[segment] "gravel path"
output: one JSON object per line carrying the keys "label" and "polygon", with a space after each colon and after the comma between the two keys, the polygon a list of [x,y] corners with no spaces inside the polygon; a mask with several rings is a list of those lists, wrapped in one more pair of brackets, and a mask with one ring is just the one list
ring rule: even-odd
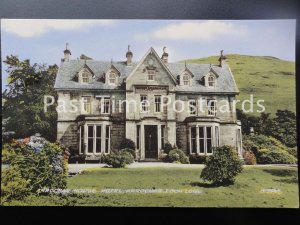
{"label": "gravel path", "polygon": [[[202,168],[205,166],[202,164],[179,164],[175,163],[155,162],[134,162],[134,163],[127,166],[125,167],[128,168],[149,168],[153,167],[172,168]],[[69,169],[69,174],[76,174],[80,173],[84,170],[89,169],[101,168],[106,166],[106,164],[100,164],[102,163],[98,164],[69,164],[68,170]],[[276,166],[281,167],[297,167],[297,165],[286,165],[274,164],[272,165],[245,165],[245,167],[272,167]]]}

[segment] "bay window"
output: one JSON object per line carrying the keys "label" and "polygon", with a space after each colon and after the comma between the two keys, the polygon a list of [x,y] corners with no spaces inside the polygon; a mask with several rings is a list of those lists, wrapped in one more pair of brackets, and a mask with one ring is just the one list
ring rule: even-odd
{"label": "bay window", "polygon": [[204,154],[212,154],[213,152],[213,147],[218,146],[219,139],[219,135],[218,130],[219,132],[219,127],[217,126],[203,125],[195,126],[190,127],[190,153],[195,154],[193,153]]}
{"label": "bay window", "polygon": [[99,154],[104,153],[106,154],[110,152],[110,125],[106,124],[85,124],[79,126],[79,154],[95,155]]}

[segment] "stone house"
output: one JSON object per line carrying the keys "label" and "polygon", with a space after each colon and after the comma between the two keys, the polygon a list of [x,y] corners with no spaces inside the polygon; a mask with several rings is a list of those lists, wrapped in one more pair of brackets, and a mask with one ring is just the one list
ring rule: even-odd
{"label": "stone house", "polygon": [[[198,64],[172,63],[168,62],[168,54],[165,47],[161,58],[152,47],[147,51],[143,58],[136,62],[132,62],[133,54],[128,45],[128,50],[126,54],[126,60],[118,62],[108,61],[97,61],[83,55],[78,59],[70,59],[71,52],[66,48],[63,58],[56,77],[55,88],[58,94],[58,103],[57,140],[63,144],[78,151],[78,154],[85,155],[87,159],[97,159],[103,154],[108,154],[112,151],[120,149],[120,142],[127,137],[136,143],[137,160],[158,159],[166,143],[179,146],[187,154],[204,154],[208,155],[213,153],[213,147],[224,145],[234,146],[239,154],[242,155],[242,146],[241,125],[236,116],[233,103],[236,96],[239,92],[230,69],[227,63],[222,51],[219,60],[216,64]],[[222,107],[221,102],[227,103],[227,112],[219,111]]]}

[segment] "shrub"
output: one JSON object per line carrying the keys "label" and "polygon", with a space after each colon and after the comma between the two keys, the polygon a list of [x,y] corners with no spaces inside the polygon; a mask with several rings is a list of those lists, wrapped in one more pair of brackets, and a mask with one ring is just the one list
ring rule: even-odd
{"label": "shrub", "polygon": [[[34,141],[32,137],[29,142],[23,140],[21,141],[13,141],[12,143],[4,145],[6,161],[11,165],[6,169],[4,174],[5,178],[2,184],[2,190],[1,195],[6,199],[11,199],[25,197],[28,192],[28,187],[30,192],[36,193],[38,189],[47,188],[66,188],[67,172],[67,161],[65,157],[65,148],[57,143],[50,143],[44,140]],[[12,191],[8,191],[11,187]]]}
{"label": "shrub", "polygon": [[132,154],[126,151],[120,151],[115,153],[113,152],[110,154],[105,156],[104,159],[104,163],[106,163],[108,165],[113,167],[114,168],[122,168],[129,164],[130,164],[134,162],[134,158],[133,158]]}
{"label": "shrub", "polygon": [[122,152],[126,152],[130,153],[133,157],[135,160],[136,156],[136,151],[133,149],[127,148],[121,149]]}
{"label": "shrub", "polygon": [[131,149],[135,149],[136,147],[135,148],[135,144],[131,139],[127,139],[127,138],[125,139],[121,142],[119,150],[120,149],[124,149],[126,148]]}
{"label": "shrub", "polygon": [[256,158],[256,157],[252,151],[244,151],[244,156],[243,154],[245,164],[248,165],[255,165],[257,163]]}
{"label": "shrub", "polygon": [[30,180],[25,180],[27,179],[23,178],[18,168],[14,168],[10,167],[9,169],[2,169],[1,180],[1,203],[2,203],[13,200],[20,200],[29,195],[31,191]]}
{"label": "shrub", "polygon": [[206,162],[207,156],[205,155],[198,155],[192,154],[189,156],[189,160],[191,164],[202,164]]}
{"label": "shrub", "polygon": [[174,149],[170,151],[168,155],[168,161],[171,162],[179,162],[185,164],[189,164],[189,159],[181,149]]}
{"label": "shrub", "polygon": [[168,162],[168,155],[164,153],[160,153],[159,156],[159,160],[163,161],[164,162]]}
{"label": "shrub", "polygon": [[200,177],[204,180],[210,181],[214,184],[216,185],[229,184],[234,182],[234,180],[235,176],[239,174],[242,170],[242,161],[240,160],[238,155],[234,148],[230,146],[224,146],[220,147],[217,147],[214,151],[213,155],[209,156],[205,164],[205,168],[202,171]]}
{"label": "shrub", "polygon": [[171,144],[170,143],[166,143],[164,146],[164,153],[169,154],[170,150],[174,149],[173,148]]}
{"label": "shrub", "polygon": [[285,151],[278,149],[274,148],[272,149],[261,149],[258,154],[257,161],[258,163],[263,164],[292,164],[296,163],[296,158]]}
{"label": "shrub", "polygon": [[293,147],[295,148],[287,148],[287,152],[291,155],[295,157],[297,160],[297,147]]}

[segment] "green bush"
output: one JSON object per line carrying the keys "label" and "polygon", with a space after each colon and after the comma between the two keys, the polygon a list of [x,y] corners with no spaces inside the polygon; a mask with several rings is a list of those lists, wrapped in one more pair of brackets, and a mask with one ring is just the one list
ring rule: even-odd
{"label": "green bush", "polygon": [[297,158],[296,156],[295,158],[296,152],[297,151],[292,148],[288,148],[275,138],[262,135],[245,135],[243,141],[243,146],[246,151],[251,151],[255,154],[257,162],[257,163],[262,164],[283,164],[288,163],[286,164],[295,163]]}
{"label": "green bush", "polygon": [[244,159],[245,164],[248,165],[255,165],[257,162],[255,154],[251,151],[244,151],[243,157]]}
{"label": "green bush", "polygon": [[121,142],[119,150],[120,149],[124,149],[126,148],[131,149],[135,149],[136,147],[135,148],[135,144],[131,139],[127,139],[127,138],[125,139]]}
{"label": "green bush", "polygon": [[215,148],[213,155],[209,156],[205,164],[205,168],[202,171],[200,177],[204,180],[210,181],[211,182],[216,185],[230,184],[234,182],[234,178],[242,171],[242,162],[239,157],[236,151],[233,147],[229,146],[221,146],[223,147],[219,147]]}
{"label": "green bush", "polygon": [[191,164],[204,164],[206,162],[207,156],[208,155],[200,155],[192,154],[190,155],[189,156],[189,160]]}
{"label": "green bush", "polygon": [[[65,148],[57,143],[50,143],[46,141],[38,142],[31,142],[13,141],[12,143],[3,145],[3,148],[5,152],[5,161],[9,163],[9,167],[5,169],[4,178],[4,182],[2,182],[2,187],[1,196],[5,199],[13,199],[23,197],[25,197],[29,189],[31,193],[36,193],[39,189],[46,188],[65,188],[67,180],[67,160],[65,157]],[[9,191],[10,188],[14,191]]]}
{"label": "green bush", "polygon": [[169,153],[173,148],[171,144],[170,143],[166,143],[164,146],[164,153],[169,154]]}
{"label": "green bush", "polygon": [[261,149],[258,154],[257,161],[260,164],[292,164],[296,163],[296,158],[287,152],[277,148],[278,149],[275,148],[271,149]]}
{"label": "green bush", "polygon": [[293,156],[297,159],[297,147],[293,147],[295,148],[287,148],[287,152]]}
{"label": "green bush", "polygon": [[26,179],[22,177],[21,173],[18,169],[18,168],[9,167],[9,169],[2,169],[1,180],[1,203],[7,202],[13,200],[20,200],[29,195],[31,191],[30,180],[26,180]]}
{"label": "green bush", "polygon": [[133,149],[127,148],[121,149],[122,152],[126,152],[130,153],[133,157],[135,160],[136,156],[136,151]]}
{"label": "green bush", "polygon": [[189,159],[181,149],[173,149],[169,152],[168,157],[168,161],[171,162],[177,162],[185,164],[189,164]]}
{"label": "green bush", "polygon": [[132,154],[126,151],[121,151],[117,152],[113,152],[110,154],[105,156],[104,159],[104,163],[106,163],[108,165],[113,167],[114,168],[122,168],[129,164],[133,163],[134,162],[134,158],[133,158]]}

